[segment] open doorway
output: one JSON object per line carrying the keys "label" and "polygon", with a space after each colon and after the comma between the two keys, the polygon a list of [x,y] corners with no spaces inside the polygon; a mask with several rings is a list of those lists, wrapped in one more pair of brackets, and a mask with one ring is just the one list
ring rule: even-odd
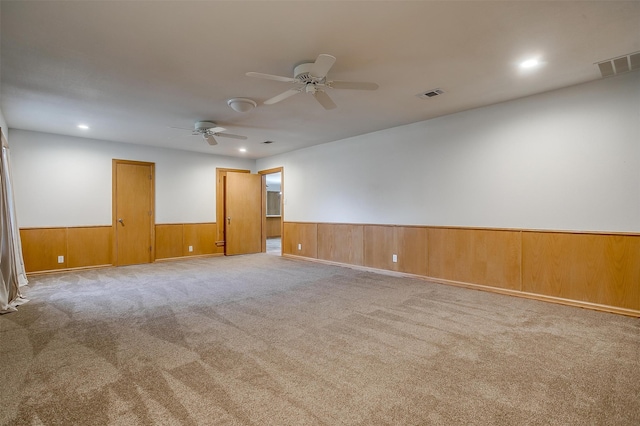
{"label": "open doorway", "polygon": [[265,211],[264,223],[265,253],[281,256],[282,252],[283,206],[283,172],[282,168],[278,168],[258,172],[263,175],[265,192],[264,191]]}

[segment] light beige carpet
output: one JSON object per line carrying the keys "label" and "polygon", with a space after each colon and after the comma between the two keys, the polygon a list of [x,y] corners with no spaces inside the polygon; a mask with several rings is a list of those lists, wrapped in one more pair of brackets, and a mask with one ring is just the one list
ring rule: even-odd
{"label": "light beige carpet", "polygon": [[227,258],[207,258],[32,277],[25,295],[32,301],[0,319],[0,425],[149,425],[153,424],[218,425],[640,425],[640,320],[632,318],[366,272],[261,254]]}

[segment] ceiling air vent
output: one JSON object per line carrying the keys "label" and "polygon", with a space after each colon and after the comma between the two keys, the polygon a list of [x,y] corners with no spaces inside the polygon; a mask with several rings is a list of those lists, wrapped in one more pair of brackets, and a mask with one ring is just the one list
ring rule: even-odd
{"label": "ceiling air vent", "polygon": [[607,77],[640,69],[640,51],[627,55],[611,59],[597,63],[601,73],[602,77]]}
{"label": "ceiling air vent", "polygon": [[438,89],[429,90],[425,92],[417,94],[416,96],[423,99],[432,98],[440,95],[444,93],[444,91],[438,88]]}

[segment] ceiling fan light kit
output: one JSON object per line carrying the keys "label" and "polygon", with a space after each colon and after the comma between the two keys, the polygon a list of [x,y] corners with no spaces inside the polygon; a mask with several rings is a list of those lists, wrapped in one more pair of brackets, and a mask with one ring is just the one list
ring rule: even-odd
{"label": "ceiling fan light kit", "polygon": [[247,98],[232,98],[227,101],[228,106],[234,110],[238,112],[245,113],[250,111],[257,106],[257,103],[251,99]]}

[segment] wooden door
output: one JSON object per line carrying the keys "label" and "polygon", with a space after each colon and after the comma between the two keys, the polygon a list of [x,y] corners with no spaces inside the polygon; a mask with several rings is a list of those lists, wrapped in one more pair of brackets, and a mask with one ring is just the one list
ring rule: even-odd
{"label": "wooden door", "polygon": [[225,204],[225,185],[227,173],[231,172],[244,173],[250,173],[250,170],[240,169],[216,168],[216,222],[218,226],[216,226],[217,231],[216,242],[216,247],[225,246],[225,225],[226,220],[224,204]]}
{"label": "wooden door", "polygon": [[153,250],[154,202],[154,164],[119,160],[114,160],[114,200],[113,213],[114,241],[114,263],[119,266],[152,262],[154,254]]}
{"label": "wooden door", "polygon": [[254,174],[228,172],[225,179],[225,255],[232,255],[262,252],[262,176]]}

